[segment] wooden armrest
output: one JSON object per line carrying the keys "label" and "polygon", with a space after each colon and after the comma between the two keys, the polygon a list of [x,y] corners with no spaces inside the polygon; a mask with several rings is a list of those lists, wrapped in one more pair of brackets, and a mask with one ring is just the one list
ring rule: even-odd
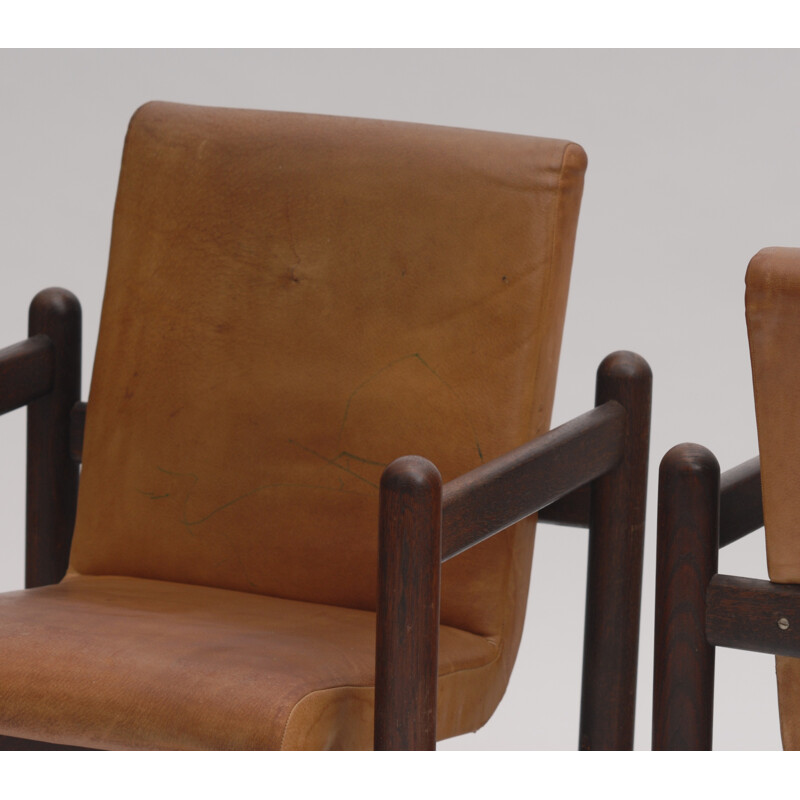
{"label": "wooden armrest", "polygon": [[39,334],[0,350],[0,415],[25,405],[49,392],[52,388],[54,375],[54,346],[50,338],[43,334]]}
{"label": "wooden armrest", "polygon": [[442,505],[442,561],[450,558],[556,501],[575,489],[590,482],[614,467],[622,457],[626,412],[620,404],[611,400],[520,447],[447,483],[443,488]]}
{"label": "wooden armrest", "polygon": [[763,518],[760,464],[760,457],[755,457],[723,473],[720,480],[720,522],[719,543],[720,547],[727,545],[762,527],[764,523]]}

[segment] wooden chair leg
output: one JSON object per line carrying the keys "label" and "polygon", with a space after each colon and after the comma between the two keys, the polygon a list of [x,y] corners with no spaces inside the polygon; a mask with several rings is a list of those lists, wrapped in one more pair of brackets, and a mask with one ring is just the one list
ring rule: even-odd
{"label": "wooden chair leg", "polygon": [[654,750],[710,750],[712,746],[714,671],[714,648],[706,640],[706,593],[709,582],[716,573],[718,564],[720,466],[712,453],[699,445],[683,444],[673,448],[664,456],[660,466],[659,490],[652,745]]}
{"label": "wooden chair leg", "polygon": [[29,335],[46,334],[54,344],[54,380],[49,393],[28,404],[27,460],[26,587],[30,588],[60,581],[67,568],[77,505],[79,466],[71,459],[70,442],[70,413],[75,403],[79,401],[81,374],[81,309],[77,298],[67,290],[53,288],[37,293],[31,304],[29,314]]}
{"label": "wooden chair leg", "polygon": [[435,750],[437,705],[442,513],[441,507],[442,483],[440,474],[431,462],[417,456],[408,456],[395,460],[382,474],[380,490],[379,561],[376,656],[375,726],[375,750]]}
{"label": "wooden chair leg", "polygon": [[595,481],[592,489],[579,750],[633,749],[646,494],[652,384],[652,373],[646,361],[634,353],[618,352],[610,355],[600,365],[597,376],[596,406],[614,399],[627,410],[625,449],[621,461],[613,470]]}

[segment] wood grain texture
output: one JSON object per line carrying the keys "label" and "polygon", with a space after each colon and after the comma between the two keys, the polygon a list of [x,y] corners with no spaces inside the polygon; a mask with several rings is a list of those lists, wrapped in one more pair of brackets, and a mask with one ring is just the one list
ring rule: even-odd
{"label": "wood grain texture", "polygon": [[76,296],[63,289],[51,288],[38,293],[32,301],[29,312],[29,335],[33,337],[44,334],[53,344],[53,377],[50,392],[29,403],[27,433],[26,588],[59,582],[66,571],[75,519],[79,468],[70,455],[70,411],[79,399],[81,374],[81,308]]}
{"label": "wood grain texture", "polygon": [[755,457],[723,473],[720,482],[720,548],[725,546],[764,526],[763,515],[760,462],[760,457]]}
{"label": "wood grain texture", "polygon": [[646,361],[634,353],[620,351],[605,357],[597,372],[596,404],[599,408],[610,402],[619,403],[626,411],[622,457],[612,470],[598,478],[592,485],[583,671],[579,748],[583,750],[632,749],[633,745],[647,476],[652,388],[652,372]]}
{"label": "wood grain texture", "polygon": [[394,461],[383,471],[380,486],[378,591],[376,645],[375,750],[434,750],[436,745],[436,732],[442,512],[442,485],[440,473],[432,463],[418,456],[407,456]]}
{"label": "wood grain texture", "polygon": [[53,345],[49,338],[42,333],[0,350],[0,415],[25,405],[50,391],[53,380]]}
{"label": "wood grain texture", "polygon": [[706,588],[717,571],[718,551],[720,471],[717,460],[710,451],[696,444],[682,444],[671,449],[662,459],[659,478],[659,488],[652,744],[654,750],[710,750],[712,746],[713,696],[714,688],[714,648],[706,641]]}
{"label": "wood grain texture", "polygon": [[520,447],[447,483],[443,493],[443,559],[448,559],[528,516],[609,470],[618,462],[622,454],[625,411],[617,402],[611,400]]}
{"label": "wood grain texture", "polygon": [[800,584],[779,584],[768,581],[718,574],[711,579],[706,595],[706,637],[712,645],[800,658]]}

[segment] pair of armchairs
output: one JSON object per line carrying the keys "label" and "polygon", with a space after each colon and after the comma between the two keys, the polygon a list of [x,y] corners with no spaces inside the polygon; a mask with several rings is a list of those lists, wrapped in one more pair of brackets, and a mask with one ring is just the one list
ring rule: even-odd
{"label": "pair of armchairs", "polygon": [[[0,352],[0,413],[28,406],[26,589],[0,595],[0,746],[10,749],[309,749],[332,748],[433,749],[437,740],[477,729],[491,716],[507,685],[522,633],[536,519],[589,528],[589,560],[579,747],[588,750],[632,747],[652,375],[645,361],[631,352],[613,353],[599,366],[594,409],[550,432],[549,425],[586,157],[580,146],[562,141],[398,123],[151,103],[134,114],[126,138],[114,217],[108,276],[88,404],[80,394],[81,306],[66,290],[46,289],[31,302],[29,338]],[[683,658],[681,649],[669,641],[670,664]],[[751,470],[742,483],[754,494]]]}

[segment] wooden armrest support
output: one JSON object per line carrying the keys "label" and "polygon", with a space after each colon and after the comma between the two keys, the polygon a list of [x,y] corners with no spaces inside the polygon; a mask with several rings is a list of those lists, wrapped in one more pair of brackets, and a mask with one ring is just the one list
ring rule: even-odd
{"label": "wooden armrest support", "polygon": [[763,526],[759,458],[754,458],[720,475],[718,461],[708,449],[687,442],[673,448],[663,457],[660,470],[653,701],[653,749],[710,750],[712,746],[715,646],[720,646],[783,655],[800,656],[800,587],[718,574],[718,549]]}
{"label": "wooden armrest support", "polygon": [[619,461],[623,453],[626,412],[620,404],[611,400],[520,447],[447,483],[443,488],[442,507],[442,561],[447,560],[548,505],[613,468]]}
{"label": "wooden armrest support", "polygon": [[0,350],[0,415],[25,405],[49,392],[53,385],[54,369],[54,346],[50,338],[43,334],[37,334],[27,339]]}
{"label": "wooden armrest support", "polygon": [[51,384],[47,393],[30,403],[28,407],[27,443],[26,564],[26,588],[59,582],[66,571],[76,511],[79,471],[70,454],[71,410],[80,397],[81,351],[81,310],[77,298],[65,289],[50,288],[38,293],[30,303],[28,332],[32,339],[44,338],[52,343]]}
{"label": "wooden armrest support", "polygon": [[760,457],[755,457],[723,473],[720,482],[720,547],[727,545],[764,526],[763,517],[760,464]]}
{"label": "wooden armrest support", "polygon": [[706,639],[713,645],[800,658],[800,585],[790,584],[779,584],[768,581],[718,574],[710,580],[706,595]]}

